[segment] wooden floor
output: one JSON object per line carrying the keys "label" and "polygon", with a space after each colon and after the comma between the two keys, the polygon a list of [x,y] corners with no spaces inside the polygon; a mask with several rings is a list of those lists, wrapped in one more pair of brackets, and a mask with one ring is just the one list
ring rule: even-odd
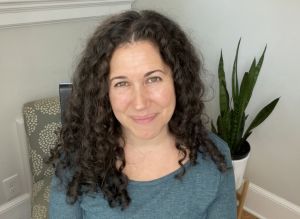
{"label": "wooden floor", "polygon": [[244,210],[242,217],[242,219],[260,219],[256,217],[245,211]]}

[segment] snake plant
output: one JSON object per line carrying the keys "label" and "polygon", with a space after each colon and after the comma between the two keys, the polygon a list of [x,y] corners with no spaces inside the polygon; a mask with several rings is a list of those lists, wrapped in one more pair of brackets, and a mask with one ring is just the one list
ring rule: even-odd
{"label": "snake plant", "polygon": [[279,98],[275,99],[259,111],[245,131],[245,124],[248,117],[245,111],[249,102],[259,74],[264,60],[264,56],[266,51],[266,46],[258,62],[254,59],[248,72],[244,72],[243,78],[239,86],[237,71],[238,56],[239,48],[241,40],[239,40],[234,61],[232,75],[232,94],[230,98],[226,84],[226,83],[222,51],[220,57],[218,70],[219,86],[219,99],[220,113],[217,119],[217,128],[211,123],[213,132],[215,133],[228,143],[232,156],[239,155],[245,145],[246,140],[251,134],[253,129],[262,123],[271,113],[279,100]]}

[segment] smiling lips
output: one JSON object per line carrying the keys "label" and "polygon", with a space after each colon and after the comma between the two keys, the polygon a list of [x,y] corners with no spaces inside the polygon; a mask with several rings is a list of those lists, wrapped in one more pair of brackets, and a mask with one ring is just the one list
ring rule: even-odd
{"label": "smiling lips", "polygon": [[131,116],[132,120],[136,123],[141,124],[145,124],[149,123],[154,120],[157,115],[158,114],[148,114],[150,115],[140,116]]}

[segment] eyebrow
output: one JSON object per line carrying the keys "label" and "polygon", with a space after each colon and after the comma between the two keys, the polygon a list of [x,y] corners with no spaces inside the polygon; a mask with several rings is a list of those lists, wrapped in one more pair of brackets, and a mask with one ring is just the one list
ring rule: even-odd
{"label": "eyebrow", "polygon": [[[164,74],[167,74],[165,72],[159,69],[155,69],[157,70],[148,71],[150,72],[145,73],[144,77],[147,77],[152,74],[156,72],[160,72]],[[124,76],[120,75],[122,76],[117,76],[110,79],[109,81],[111,82],[116,79],[125,79],[128,77]]]}

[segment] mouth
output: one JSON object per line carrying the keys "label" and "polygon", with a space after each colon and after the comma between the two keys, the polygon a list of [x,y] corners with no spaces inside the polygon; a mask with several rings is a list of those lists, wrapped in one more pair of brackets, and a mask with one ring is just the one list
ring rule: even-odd
{"label": "mouth", "polygon": [[154,120],[157,115],[158,114],[148,114],[150,115],[140,116],[131,116],[132,120],[136,123],[141,124],[145,124],[149,123]]}

